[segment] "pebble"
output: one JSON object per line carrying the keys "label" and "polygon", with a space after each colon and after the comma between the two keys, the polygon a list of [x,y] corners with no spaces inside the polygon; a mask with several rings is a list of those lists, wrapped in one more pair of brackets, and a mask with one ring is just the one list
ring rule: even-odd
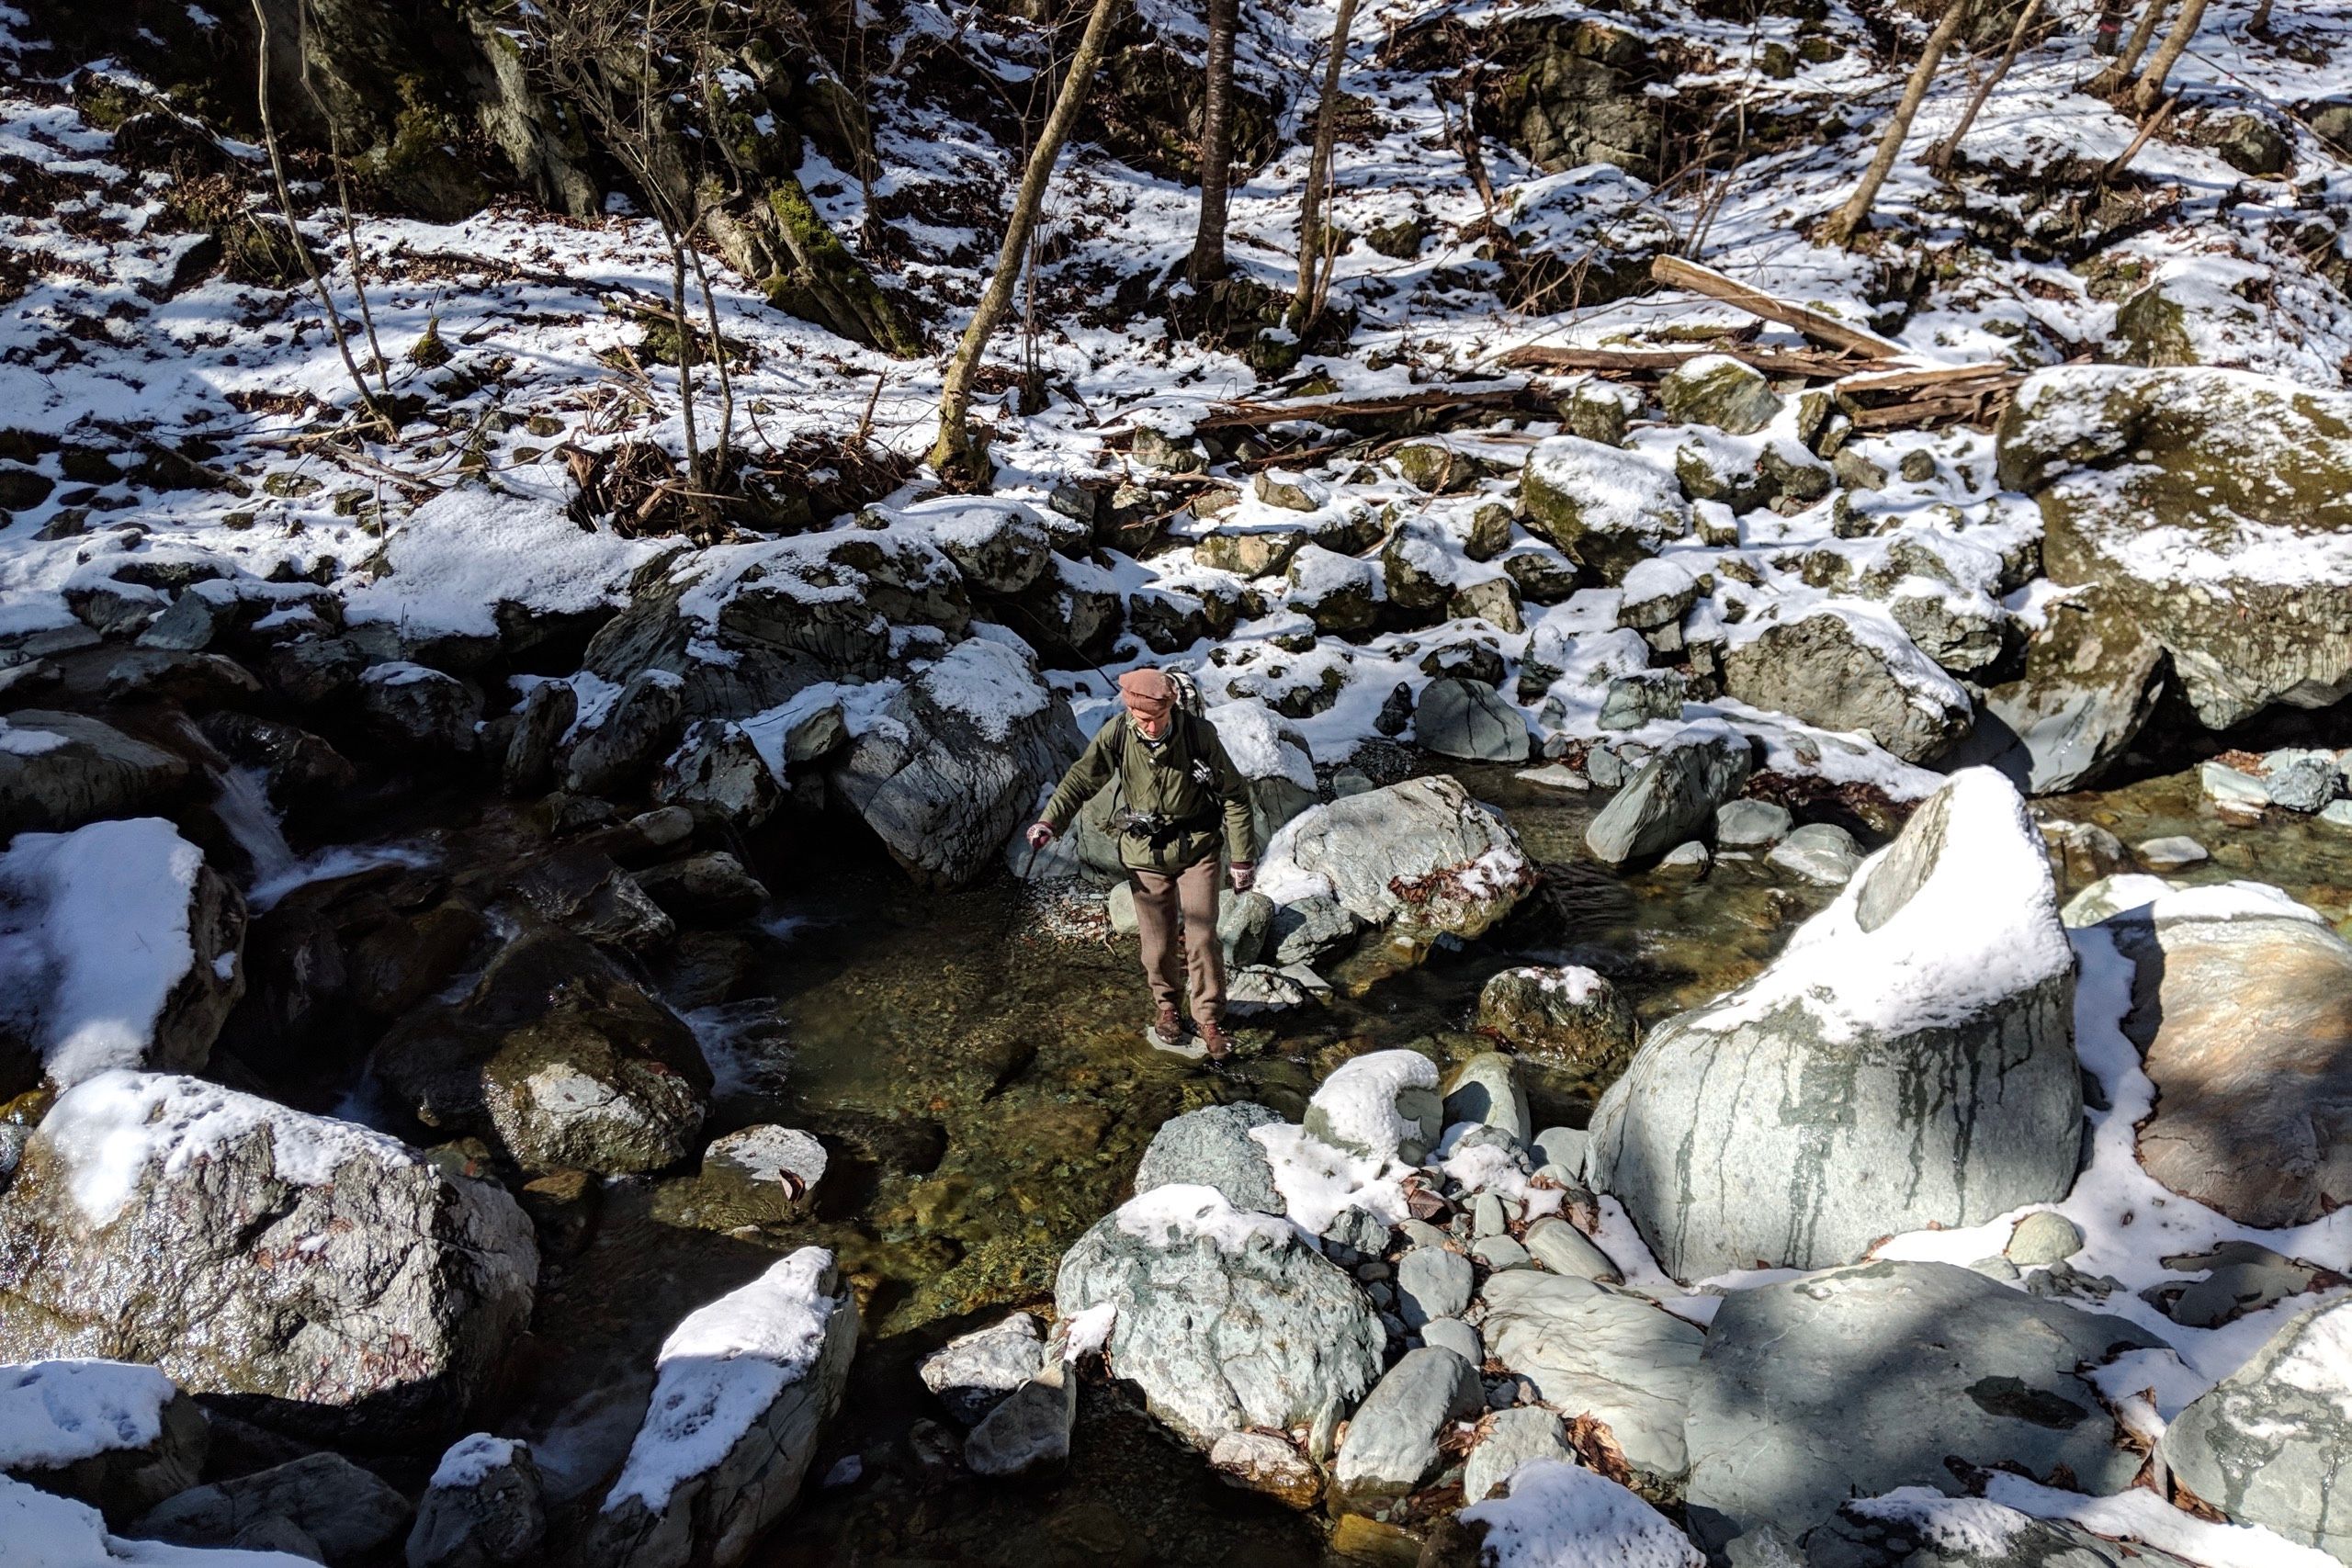
{"label": "pebble", "polygon": [[1453,1350],[1474,1368],[1483,1364],[1485,1358],[1481,1338],[1476,1329],[1458,1317],[1435,1318],[1424,1325],[1421,1333],[1423,1344]]}
{"label": "pebble", "polygon": [[2057,1213],[2043,1211],[2030,1214],[2018,1224],[2005,1250],[2006,1258],[2021,1269],[2053,1264],[2078,1252],[2084,1244],[2084,1233],[2072,1222]]}
{"label": "pebble", "polygon": [[2210,853],[2203,845],[2192,838],[2181,835],[2147,840],[2135,846],[2135,852],[2142,865],[2151,871],[2159,872],[2180,869],[2210,859]]}
{"label": "pebble", "polygon": [[2335,799],[2337,793],[2338,765],[2335,752],[2319,749],[2283,749],[2264,755],[2264,786],[2273,804],[2303,814],[2314,814]]}
{"label": "pebble", "polygon": [[1420,1219],[1408,1217],[1398,1224],[1396,1230],[1410,1247],[1442,1247],[1448,1238],[1445,1230]]}
{"label": "pebble", "polygon": [[1544,787],[1577,792],[1587,792],[1592,787],[1591,781],[1563,763],[1552,763],[1545,766],[1520,771],[1516,775],[1521,781]]}
{"label": "pebble", "polygon": [[1623,1276],[1609,1258],[1568,1222],[1553,1216],[1537,1222],[1526,1233],[1525,1247],[1538,1263],[1555,1273],[1611,1283],[1620,1282]]}
{"label": "pebble", "polygon": [[1519,1242],[1507,1235],[1483,1236],[1472,1244],[1472,1254],[1491,1269],[1498,1272],[1513,1269],[1531,1267],[1533,1262],[1526,1248]]}
{"label": "pebble", "polygon": [[1475,1237],[1488,1237],[1503,1234],[1507,1231],[1508,1224],[1500,1198],[1494,1193],[1482,1193],[1476,1199],[1473,1208],[1473,1234]]}

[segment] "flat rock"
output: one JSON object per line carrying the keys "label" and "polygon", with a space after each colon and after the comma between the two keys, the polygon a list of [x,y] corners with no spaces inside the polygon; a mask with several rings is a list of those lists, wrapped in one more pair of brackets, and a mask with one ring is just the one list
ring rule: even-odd
{"label": "flat rock", "polygon": [[1719,849],[1756,849],[1774,844],[1790,833],[1793,820],[1788,808],[1774,802],[1757,799],[1736,799],[1724,802],[1714,813],[1714,838]]}
{"label": "flat rock", "polygon": [[1689,1467],[1682,1427],[1697,1382],[1703,1331],[1638,1297],[1585,1280],[1521,1269],[1495,1275],[1484,1286],[1484,1334],[1490,1356],[1533,1383],[1542,1400],[1566,1416],[1590,1416],[1607,1425],[1634,1470],[1665,1484],[1678,1481]]}
{"label": "flat rock", "polygon": [[1362,1511],[1414,1490],[1434,1476],[1444,1461],[1437,1440],[1447,1423],[1476,1415],[1484,1405],[1476,1370],[1450,1349],[1426,1347],[1407,1351],[1352,1414],[1333,1470],[1333,1487],[1344,1506]]}
{"label": "flat rock", "polygon": [[1028,1313],[1016,1311],[996,1324],[956,1337],[923,1359],[919,1373],[925,1386],[946,1405],[950,1415],[965,1427],[974,1426],[1002,1400],[1039,1373],[1046,1347],[1038,1321]]}
{"label": "flat rock", "polygon": [[43,710],[19,710],[0,722],[0,839],[28,829],[51,831],[69,829],[98,818],[129,816],[168,807],[186,786],[192,772],[182,758],[85,716]]}
{"label": "flat rock", "polygon": [[2129,1485],[2143,1459],[2123,1446],[2097,1389],[2076,1370],[2157,1342],[2126,1320],[2039,1300],[1950,1264],[1876,1262],[1729,1294],[1710,1329],[1687,1429],[1691,1464],[1687,1503],[1697,1537],[1712,1549],[1757,1526],[1772,1525],[1793,1539],[1828,1519],[1847,1498],[1923,1485],[1958,1495],[1956,1466],[2013,1466],[2039,1481],[2071,1476],[2074,1488],[2101,1496]]}

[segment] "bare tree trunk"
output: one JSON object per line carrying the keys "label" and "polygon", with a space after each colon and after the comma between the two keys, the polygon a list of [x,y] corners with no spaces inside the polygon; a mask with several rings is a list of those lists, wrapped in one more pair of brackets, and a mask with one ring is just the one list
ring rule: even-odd
{"label": "bare tree trunk", "polygon": [[1927,40],[1899,103],[1872,159],[1853,193],[1823,231],[1825,243],[1844,246],[1866,225],[1876,197],[1894,166],[1903,142],[1943,57],[1966,19],[1971,0],[1948,0],[1945,11]]}
{"label": "bare tree trunk", "polygon": [[731,452],[732,418],[734,411],[734,391],[713,290],[700,250],[689,246],[688,251],[704,305],[708,326],[720,394],[720,412],[718,442],[712,459],[711,489],[726,482]]}
{"label": "bare tree trunk", "polygon": [[338,122],[312,81],[307,40],[309,0],[297,0],[298,49],[302,86],[327,127],[331,164],[335,176],[344,236],[353,276],[355,297],[370,351],[379,389],[389,397],[389,363],[381,348],[364,282],[364,259],[358,242]]}
{"label": "bare tree trunk", "polygon": [[2184,0],[2183,6],[2159,50],[2134,88],[2134,106],[2142,115],[2149,114],[2163,98],[2165,83],[2174,66],[2198,32],[2208,0]]}
{"label": "bare tree trunk", "polygon": [[692,368],[692,331],[685,300],[686,242],[664,218],[662,224],[673,264],[672,316],[675,340],[675,362],[680,378],[681,408],[688,485],[695,490],[706,489],[698,448]]}
{"label": "bare tree trunk", "polygon": [[2014,63],[2034,22],[2041,14],[2042,0],[2027,0],[2008,38],[2004,53],[1976,90],[1951,133],[1928,154],[1928,164],[1939,175],[1947,175],[1960,145],[1994,90]]}
{"label": "bare tree trunk", "polygon": [[1325,191],[1331,182],[1340,85],[1358,0],[1340,0],[1329,42],[1309,167],[1302,196],[1298,247],[1298,278],[1290,323],[1294,331],[1304,332],[1312,322],[1320,302],[1317,275],[1325,248],[1323,233]]}
{"label": "bare tree trunk", "polygon": [[1207,44],[1206,76],[1200,151],[1200,202],[1196,243],[1189,262],[1188,277],[1196,288],[1214,281],[1225,273],[1230,150],[1230,126],[1238,0],[1206,0]]}
{"label": "bare tree trunk", "polygon": [[2248,23],[2249,33],[2267,38],[2270,31],[2274,0],[2260,0]]}
{"label": "bare tree trunk", "polygon": [[2114,60],[2088,84],[2088,90],[2109,94],[2120,89],[2134,71],[2151,41],[2170,0],[2147,0],[2133,28]]}
{"label": "bare tree trunk", "polygon": [[296,221],[294,208],[270,101],[269,79],[270,29],[263,0],[253,0],[257,29],[258,110],[282,215],[297,256],[322,307],[328,330],[364,407],[382,426],[387,439],[397,439],[397,427],[375,400],[354,356],[336,306]]}
{"label": "bare tree trunk", "polygon": [[939,436],[927,460],[940,475],[973,483],[981,480],[982,454],[974,448],[969,424],[970,388],[988,342],[1008,310],[1058,153],[1083,103],[1106,47],[1122,0],[1094,0],[1089,19],[1049,117],[1031,152],[993,274],[943,378]]}

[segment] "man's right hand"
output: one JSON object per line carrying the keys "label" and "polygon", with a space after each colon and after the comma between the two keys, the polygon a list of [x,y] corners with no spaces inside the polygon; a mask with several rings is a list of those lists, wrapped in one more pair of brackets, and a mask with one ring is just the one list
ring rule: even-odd
{"label": "man's right hand", "polygon": [[1057,829],[1048,822],[1040,819],[1027,829],[1025,836],[1027,842],[1033,850],[1042,850],[1057,837]]}

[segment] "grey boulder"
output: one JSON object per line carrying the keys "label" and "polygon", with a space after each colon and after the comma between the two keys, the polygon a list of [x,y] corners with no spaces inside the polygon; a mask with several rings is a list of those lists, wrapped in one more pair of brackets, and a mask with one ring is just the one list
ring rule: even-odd
{"label": "grey boulder", "polygon": [[2337,1481],[2352,1456],[2352,1382],[2338,1348],[2352,1314],[2352,1304],[2341,1300],[2301,1313],[2278,1330],[2246,1364],[2183,1410],[2166,1428],[2160,1456],[2177,1480],[2199,1499],[2222,1510],[2237,1522],[2261,1526],[2342,1560],[2352,1560],[2352,1503],[2339,1507]]}
{"label": "grey boulder", "polygon": [[2023,671],[2014,679],[1987,689],[1984,700],[1988,724],[2007,728],[2022,752],[2025,788],[2037,795],[2064,792],[2092,784],[2137,736],[2157,702],[2168,665],[2165,647],[2105,589],[2092,583],[2052,602],[2042,625],[2027,640]]}
{"label": "grey boulder", "polygon": [[317,1453],[258,1472],[195,1488],[164,1501],[130,1529],[128,1535],[192,1547],[226,1547],[251,1543],[250,1530],[262,1520],[282,1520],[313,1541],[329,1565],[360,1560],[404,1534],[413,1515],[408,1501],[377,1476],[334,1453]]}
{"label": "grey boulder", "polygon": [[1705,829],[1718,808],[1744,785],[1754,763],[1748,739],[1720,721],[1702,721],[1678,731],[1641,769],[1589,826],[1585,842],[1597,859],[1612,867],[1669,849]]}
{"label": "grey boulder", "polygon": [[1334,1490],[1343,1506],[1364,1512],[1387,1500],[1412,1492],[1435,1475],[1443,1461],[1438,1440],[1447,1424],[1478,1414],[1484,1404],[1477,1371],[1453,1350],[1426,1347],[1406,1352],[1351,1416],[1333,1469]]}
{"label": "grey boulder", "polygon": [[1573,1457],[1566,1442],[1563,1423],[1554,1412],[1532,1406],[1500,1411],[1471,1452],[1463,1471],[1463,1495],[1466,1504],[1481,1503],[1498,1489],[1520,1466],[1537,1460],[1570,1461]]}
{"label": "grey boulder", "polygon": [[0,839],[23,830],[63,831],[98,818],[125,816],[167,807],[187,784],[192,773],[183,758],[80,714],[23,709],[8,715],[5,727],[11,742],[0,750]]}
{"label": "grey boulder", "polygon": [[1903,761],[1924,763],[1945,752],[1971,730],[1973,708],[1965,690],[1893,626],[1823,607],[1792,621],[1773,624],[1731,648],[1724,659],[1723,678],[1725,694],[1755,707],[1786,714],[1826,730],[1861,732]]}
{"label": "grey boulder", "polygon": [[1490,1356],[1533,1383],[1542,1400],[1566,1417],[1589,1416],[1607,1426],[1633,1470],[1665,1486],[1677,1483],[1689,1468],[1683,1425],[1699,1379],[1698,1367],[1705,1337],[1700,1328],[1640,1297],[1587,1280],[1518,1269],[1493,1275],[1484,1286],[1484,1335]]}
{"label": "grey boulder", "polygon": [[1510,827],[1498,814],[1472,799],[1458,780],[1441,773],[1348,796],[1305,812],[1278,834],[1260,867],[1261,883],[1332,897],[1365,925],[1385,927],[1391,935],[1427,944],[1443,934],[1466,940],[1483,933],[1512,910],[1535,884],[1535,869]]}
{"label": "grey boulder", "polygon": [[1399,1313],[1408,1328],[1423,1328],[1433,1320],[1458,1317],[1470,1303],[1475,1284],[1474,1269],[1467,1257],[1439,1246],[1422,1245],[1407,1251],[1396,1266],[1396,1295]]}
{"label": "grey boulder", "polygon": [[1424,750],[1455,759],[1508,762],[1524,761],[1530,750],[1526,720],[1491,684],[1462,676],[1449,676],[1431,681],[1422,691],[1414,708],[1413,738]]}
{"label": "grey boulder", "polygon": [[1015,1312],[994,1325],[958,1337],[922,1360],[919,1373],[925,1387],[946,1406],[950,1415],[967,1427],[975,1426],[1000,1403],[1035,1376],[1043,1364],[1045,1344],[1036,1319],[1026,1312]]}
{"label": "grey boulder", "polygon": [[1275,1186],[1272,1168],[1264,1145],[1250,1135],[1252,1128],[1280,1124],[1283,1119],[1269,1108],[1250,1101],[1210,1107],[1170,1119],[1158,1130],[1138,1166],[1134,1182],[1136,1194],[1176,1183],[1213,1187],[1235,1207],[1279,1215],[1286,1212],[1286,1202]]}
{"label": "grey boulder", "polygon": [[2014,1467],[2033,1478],[2102,1496],[2130,1484],[2143,1460],[2124,1446],[2097,1387],[2077,1371],[2158,1342],[2126,1320],[2037,1299],[1950,1264],[1876,1262],[1731,1293],[1711,1325],[1686,1428],[1691,1465],[1686,1502],[1695,1534],[1712,1550],[1761,1525],[1797,1538],[1830,1518],[1847,1498],[1923,1485],[1959,1495],[1955,1467]]}
{"label": "grey boulder", "polygon": [[1481,987],[1476,1021],[1480,1031],[1496,1035],[1538,1064],[1595,1079],[1613,1077],[1631,1056],[1636,1041],[1636,1019],[1629,1003],[1604,976],[1583,967],[1520,966],[1497,973]]}
{"label": "grey boulder", "polygon": [[1056,1281],[1056,1312],[1066,1320],[1101,1305],[1114,1310],[1106,1351],[1114,1373],[1137,1383],[1152,1414],[1204,1450],[1222,1433],[1254,1427],[1285,1428],[1355,1404],[1379,1376],[1387,1335],[1355,1280],[1306,1243],[1289,1222],[1235,1209],[1212,1189],[1175,1185],[1143,1194],[1096,1224],[1065,1255]]}
{"label": "grey boulder", "polygon": [[684,681],[668,671],[647,670],[631,676],[595,725],[574,741],[566,764],[565,787],[573,793],[616,797],[635,790],[676,744],[684,711]]}
{"label": "grey boulder", "polygon": [[756,828],[772,816],[784,798],[781,785],[746,731],[734,722],[706,719],[690,726],[677,750],[664,761],[653,785],[652,797],[658,805],[681,806],[746,829]]}
{"label": "grey boulder", "polygon": [[547,1523],[542,1477],[526,1444],[475,1433],[447,1450],[421,1501],[404,1550],[408,1568],[505,1568],[534,1560],[545,1539]]}
{"label": "grey boulder", "polygon": [[1596,1189],[1619,1198],[1668,1273],[1684,1280],[1760,1265],[1815,1268],[1855,1260],[1878,1237],[1930,1224],[1976,1224],[2016,1207],[2061,1200],[2073,1186],[2082,1134],[2080,1075],[2071,1036],[2075,962],[2041,844],[2013,786],[1987,769],[1956,773],[1755,980],[1653,1031],[1594,1111],[1588,1176]]}

